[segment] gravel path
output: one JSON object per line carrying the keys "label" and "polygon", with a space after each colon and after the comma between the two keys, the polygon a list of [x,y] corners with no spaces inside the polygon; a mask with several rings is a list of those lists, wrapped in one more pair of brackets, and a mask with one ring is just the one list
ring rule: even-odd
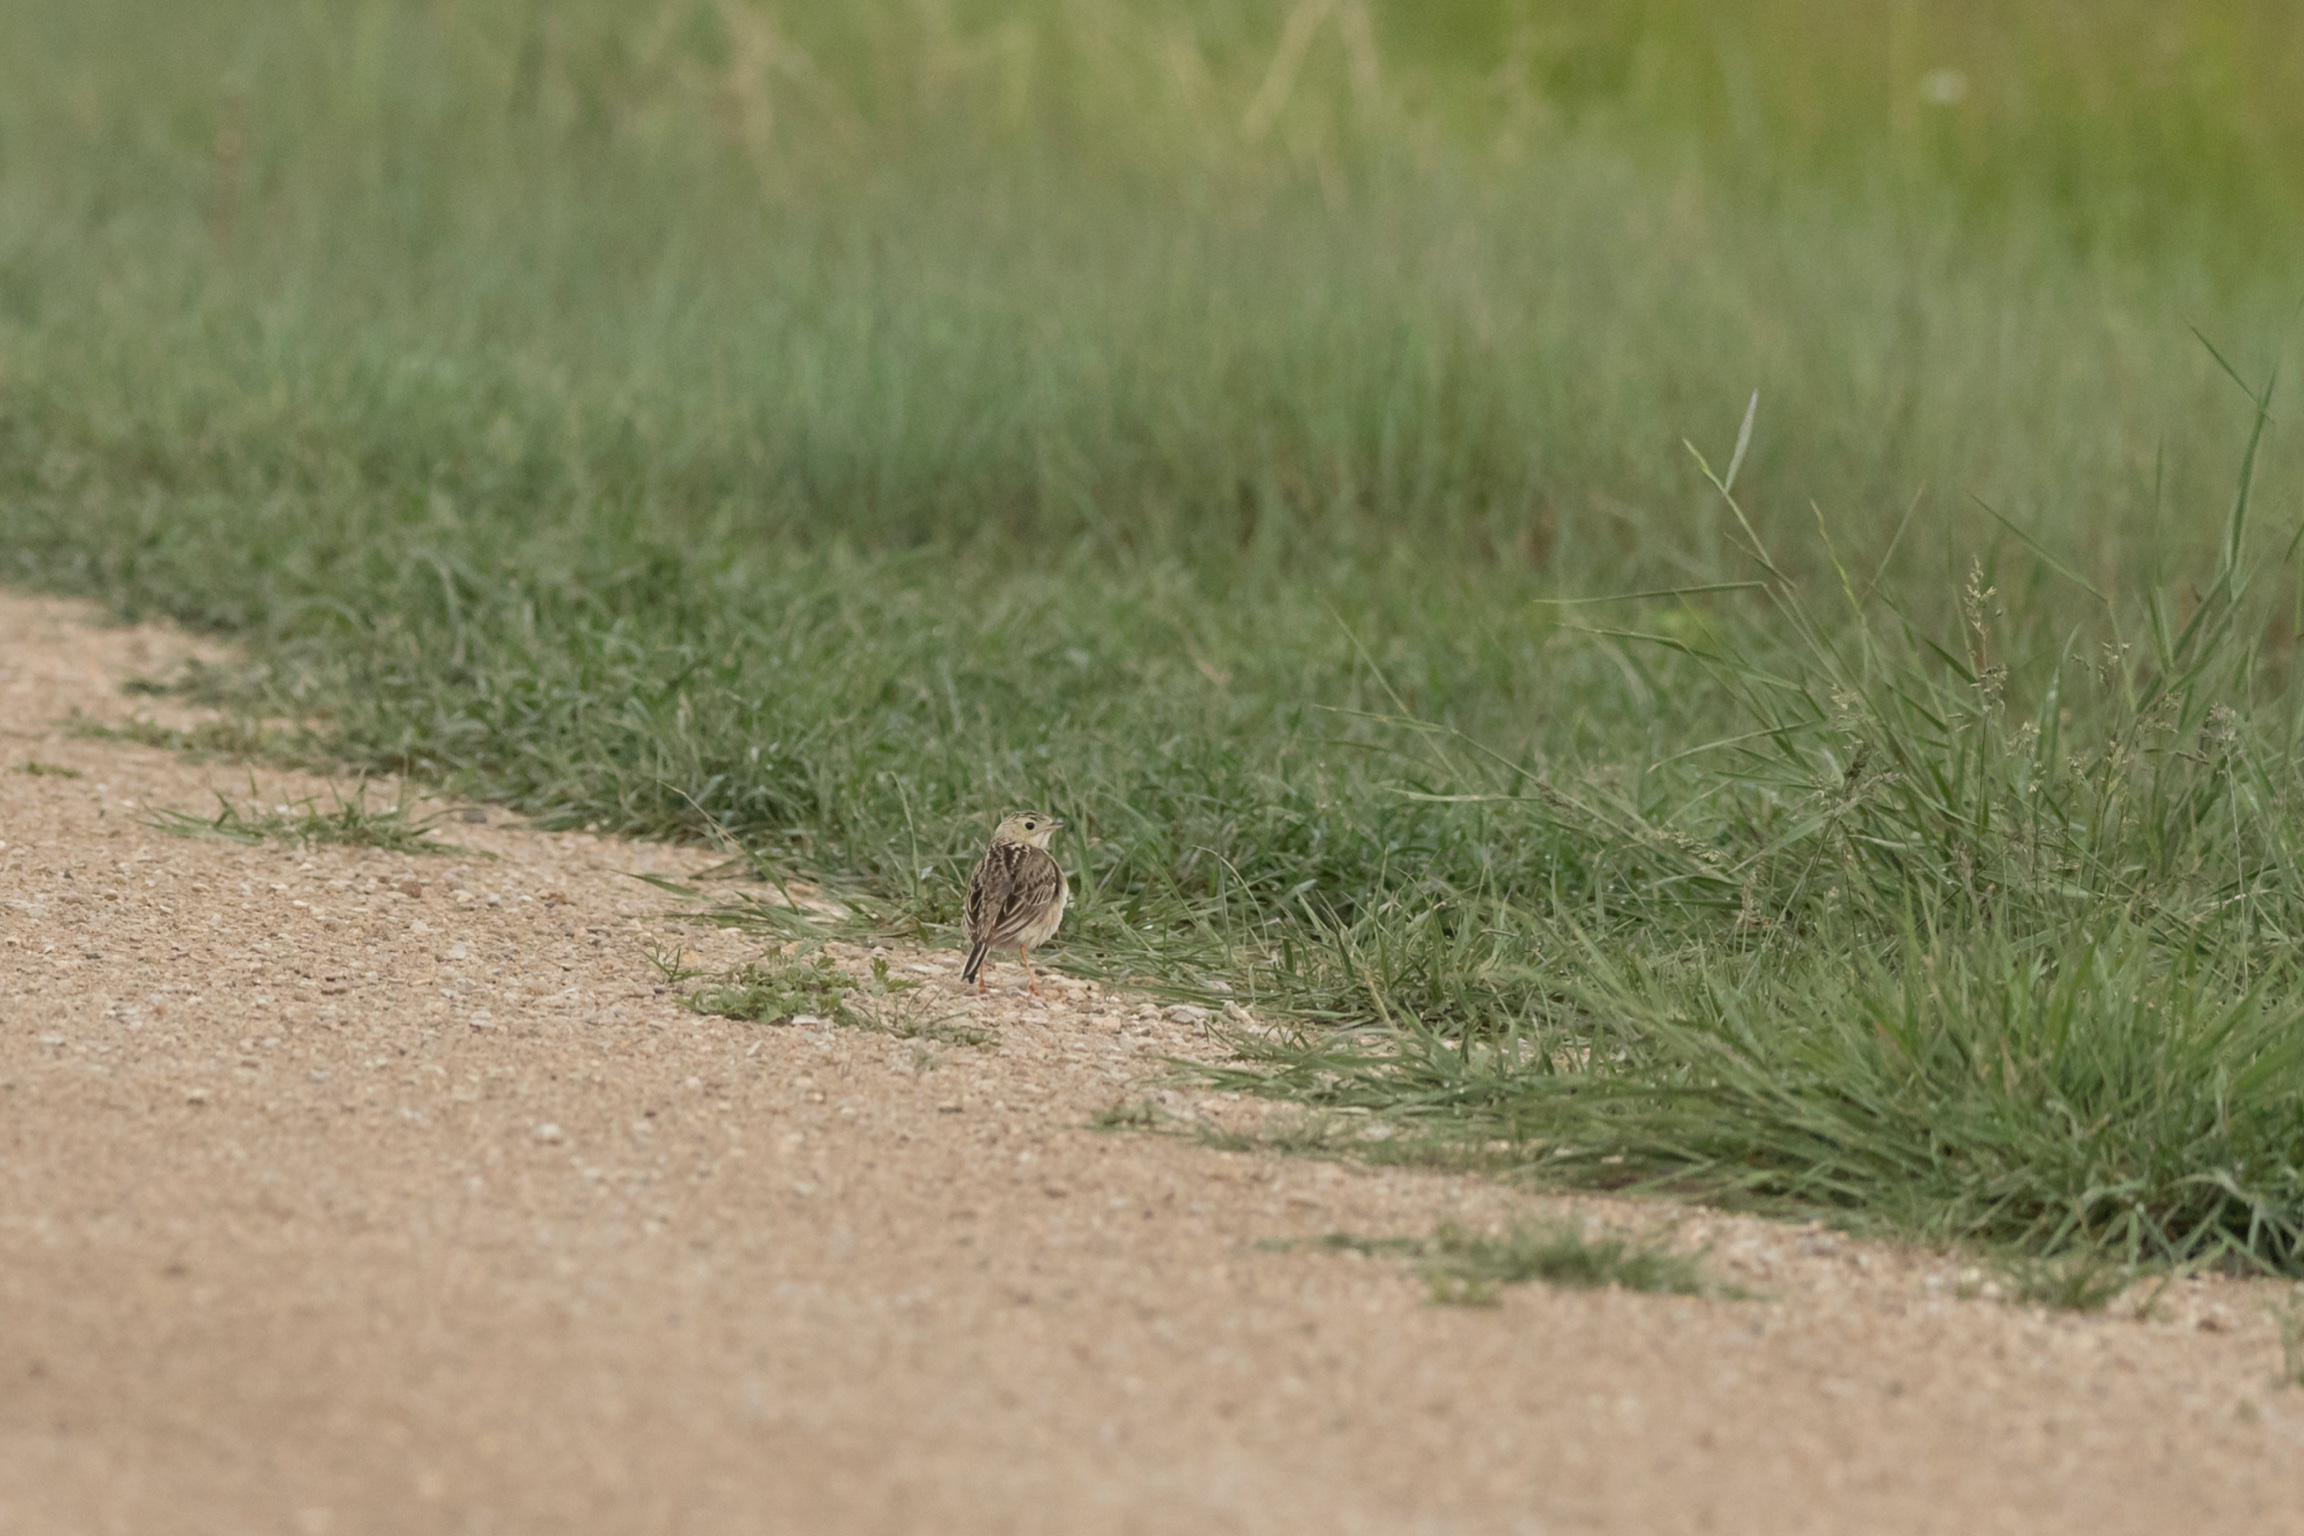
{"label": "gravel path", "polygon": [[[1471,1179],[1213,1151],[1185,1138],[1089,1130],[1093,1112],[1152,1093],[1188,1117],[1195,1102],[1152,1081],[1162,1057],[1213,1050],[1194,1024],[1077,983],[1035,1003],[1009,965],[985,1002],[961,994],[955,953],[883,955],[938,1010],[992,1031],[989,1047],[696,1017],[663,988],[645,946],[683,942],[706,964],[747,959],[758,941],[666,926],[666,898],[630,873],[689,874],[708,861],[693,851],[525,831],[496,813],[442,831],[494,859],[244,846],[154,831],[153,808],[211,813],[216,789],[245,798],[251,770],[66,734],[63,716],[189,718],[118,688],[190,647],[164,632],[94,627],[75,605],[0,595],[0,1533],[717,1532],[2116,1532],[2304,1530],[2304,1391],[2279,1386],[2278,1285],[2211,1280],[2172,1285],[2142,1322],[2133,1295],[2096,1318],[2046,1314],[1963,1292],[1959,1260],[1714,1213],[1585,1200],[1573,1208],[1609,1226],[1674,1225],[1750,1302],[1516,1288],[1493,1309],[1436,1306],[1400,1261],[1279,1245],[1331,1231],[1390,1236],[1570,1208]],[[260,798],[285,803],[328,786],[258,769]]]}

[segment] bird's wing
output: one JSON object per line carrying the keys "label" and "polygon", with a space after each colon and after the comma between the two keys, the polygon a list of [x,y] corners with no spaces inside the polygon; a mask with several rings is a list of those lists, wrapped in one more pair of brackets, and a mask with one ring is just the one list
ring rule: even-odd
{"label": "bird's wing", "polygon": [[1027,846],[1015,846],[1004,894],[1005,898],[988,930],[981,937],[994,944],[1010,941],[1033,926],[1056,901],[1065,881],[1060,866],[1048,852]]}
{"label": "bird's wing", "polygon": [[1017,845],[1001,844],[989,849],[972,874],[964,911],[966,926],[971,941],[977,943],[995,942],[1000,921],[1010,905],[1014,884],[1014,853],[1018,851]]}

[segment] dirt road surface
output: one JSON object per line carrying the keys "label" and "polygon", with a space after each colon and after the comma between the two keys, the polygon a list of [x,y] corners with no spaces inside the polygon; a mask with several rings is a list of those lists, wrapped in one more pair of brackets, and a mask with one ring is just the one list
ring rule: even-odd
{"label": "dirt road surface", "polygon": [[[2201,1279],[2085,1319],[1964,1294],[1960,1259],[1696,1210],[1545,1199],[1467,1178],[1213,1151],[1187,1138],[1089,1129],[1094,1112],[1160,1091],[1161,1058],[1214,1050],[1196,1025],[1075,982],[1035,1002],[1008,965],[984,1002],[960,992],[955,953],[882,955],[941,1009],[993,1032],[987,1047],[697,1017],[647,962],[668,900],[631,873],[690,874],[706,854],[455,820],[442,833],[494,859],[243,845],[167,835],[150,818],[249,795],[250,768],[68,734],[65,717],[179,716],[119,688],[188,648],[166,632],[99,627],[67,603],[0,596],[0,1533],[1208,1533],[2135,1532],[2304,1530],[2304,1391],[2280,1385],[2279,1284]],[[1496,1308],[1438,1306],[1402,1261],[1278,1245],[1335,1231],[1388,1237],[1570,1208],[1607,1225],[1668,1225],[1756,1301],[1513,1288]],[[327,785],[258,768],[258,799],[288,804]],[[757,952],[756,938],[686,933],[712,965]]]}

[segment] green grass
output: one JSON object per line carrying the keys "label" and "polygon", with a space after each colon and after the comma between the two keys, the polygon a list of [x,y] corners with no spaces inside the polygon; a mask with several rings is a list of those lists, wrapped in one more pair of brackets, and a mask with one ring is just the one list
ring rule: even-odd
{"label": "green grass", "polygon": [[[685,996],[686,1004],[698,1013],[781,1026],[807,1019],[886,1034],[901,1039],[980,1047],[997,1044],[997,1032],[932,1011],[917,984],[892,977],[885,958],[874,957],[871,979],[862,982],[838,970],[826,955],[807,951],[804,945],[787,952],[780,948],[728,971],[708,976]],[[669,982],[679,982],[691,974],[662,959],[657,963]]]}
{"label": "green grass", "polygon": [[1710,1291],[1699,1259],[1644,1242],[1615,1236],[1591,1237],[1575,1224],[1520,1224],[1496,1234],[1447,1225],[1438,1229],[1428,1247],[1422,1271],[1436,1301],[1476,1305],[1491,1302],[1500,1286],[1538,1281],[1557,1287],[1581,1289],[1617,1288],[1634,1292],[1700,1296]]}
{"label": "green grass", "polygon": [[349,798],[333,792],[324,808],[316,796],[284,805],[238,804],[219,793],[217,814],[206,818],[167,808],[156,810],[147,823],[172,835],[221,839],[251,845],[273,842],[299,847],[322,845],[365,847],[407,854],[494,857],[481,851],[438,841],[432,834],[443,815],[417,816],[405,800],[380,808],[370,807],[357,789]]}
{"label": "green grass", "polygon": [[687,1003],[699,1013],[782,1026],[803,1017],[833,1022],[846,1016],[846,997],[855,990],[855,984],[821,954],[798,959],[779,957],[749,963],[710,979],[687,995]]}
{"label": "green grass", "polygon": [[765,870],[831,883],[886,930],[948,942],[966,870],[1002,807],[1053,809],[1077,894],[1062,963],[1250,1001],[1290,1027],[1227,1081],[1397,1126],[1394,1140],[1554,1180],[1653,1185],[2046,1254],[2304,1267],[2304,1067],[2291,1044],[2300,918],[2298,447],[2267,384],[2292,347],[2304,186],[2300,23],[2258,3],[1898,7],[1887,23],[1824,2],[1339,6],[1292,51],[1280,3],[456,5],[1,1],[0,220],[0,577],[236,636],[250,665],[183,680],[231,721],[159,744],[274,753],[439,781],[547,825],[737,842]]}
{"label": "green grass", "polygon": [[1123,1102],[1092,1112],[1087,1123],[1089,1129],[1101,1131],[1153,1131],[1162,1127],[1164,1118],[1158,1106],[1150,1100],[1142,1100],[1134,1103]]}
{"label": "green grass", "polygon": [[1302,1247],[1413,1259],[1436,1303],[1474,1306],[1495,1305],[1504,1286],[1536,1282],[1563,1289],[1620,1289],[1641,1293],[1685,1295],[1734,1295],[1707,1280],[1700,1256],[1675,1252],[1653,1240],[1591,1234],[1575,1220],[1519,1222],[1492,1233],[1443,1222],[1429,1238],[1375,1238],[1337,1231],[1311,1242],[1265,1245],[1280,1249]]}
{"label": "green grass", "polygon": [[2283,1306],[2272,1311],[2279,1330],[2281,1353],[2281,1361],[2278,1380],[2285,1387],[2304,1387],[2304,1309],[2292,1295]]}
{"label": "green grass", "polygon": [[11,770],[22,775],[69,778],[78,778],[82,776],[80,771],[66,766],[48,763],[35,759],[27,759]]}
{"label": "green grass", "polygon": [[69,735],[79,739],[131,743],[185,753],[197,759],[266,759],[288,763],[301,762],[305,734],[243,716],[202,721],[190,727],[165,726],[141,715],[119,723],[103,722],[76,715],[63,722]]}
{"label": "green grass", "polygon": [[2006,1269],[2005,1293],[2015,1302],[2066,1311],[2090,1313],[2102,1311],[2129,1286],[2133,1275],[2116,1266],[2104,1264],[2088,1253],[2059,1260],[2015,1260]]}
{"label": "green grass", "polygon": [[1472,1139],[1503,1139],[1549,1177],[1773,1204],[1837,1207],[1903,1230],[2156,1262],[2295,1263],[2304,1233],[2304,1022],[2294,998],[2298,897],[2294,713],[2274,707],[2269,741],[2243,729],[2266,621],[2246,596],[2280,554],[2248,559],[2246,474],[2219,565],[2181,625],[2148,607],[2143,637],[2082,661],[2070,653],[2031,688],[2033,708],[2012,720],[1992,590],[1970,577],[1963,634],[1936,643],[1898,615],[1879,625],[1848,588],[1851,618],[1826,628],[1758,547],[1778,628],[1801,642],[1761,655],[1753,638],[1708,625],[1684,642],[1748,712],[1704,773],[1666,778],[1654,809],[1624,795],[1605,773],[1568,786],[1423,732],[1459,793],[1522,806],[1578,880],[1555,883],[1548,906],[1488,897],[1455,923],[1441,902],[1403,922],[1334,914],[1322,944],[1243,966],[1287,1013],[1347,1023],[1356,1004],[1390,1026],[1376,1033],[1329,1030],[1263,1049],[1269,1064],[1213,1074],[1237,1087],[1406,1117]]}

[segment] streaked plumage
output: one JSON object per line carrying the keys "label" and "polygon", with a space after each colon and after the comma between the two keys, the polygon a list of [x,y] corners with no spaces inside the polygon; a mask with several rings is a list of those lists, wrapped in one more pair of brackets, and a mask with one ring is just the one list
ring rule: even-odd
{"label": "streaked plumage", "polygon": [[1016,944],[1034,994],[1039,989],[1030,969],[1028,950],[1049,940],[1058,929],[1068,900],[1068,884],[1060,865],[1046,849],[1051,836],[1064,823],[1041,813],[1019,813],[1002,820],[990,847],[972,874],[965,905],[965,921],[971,948],[962,978],[985,991],[981,970],[992,947]]}

